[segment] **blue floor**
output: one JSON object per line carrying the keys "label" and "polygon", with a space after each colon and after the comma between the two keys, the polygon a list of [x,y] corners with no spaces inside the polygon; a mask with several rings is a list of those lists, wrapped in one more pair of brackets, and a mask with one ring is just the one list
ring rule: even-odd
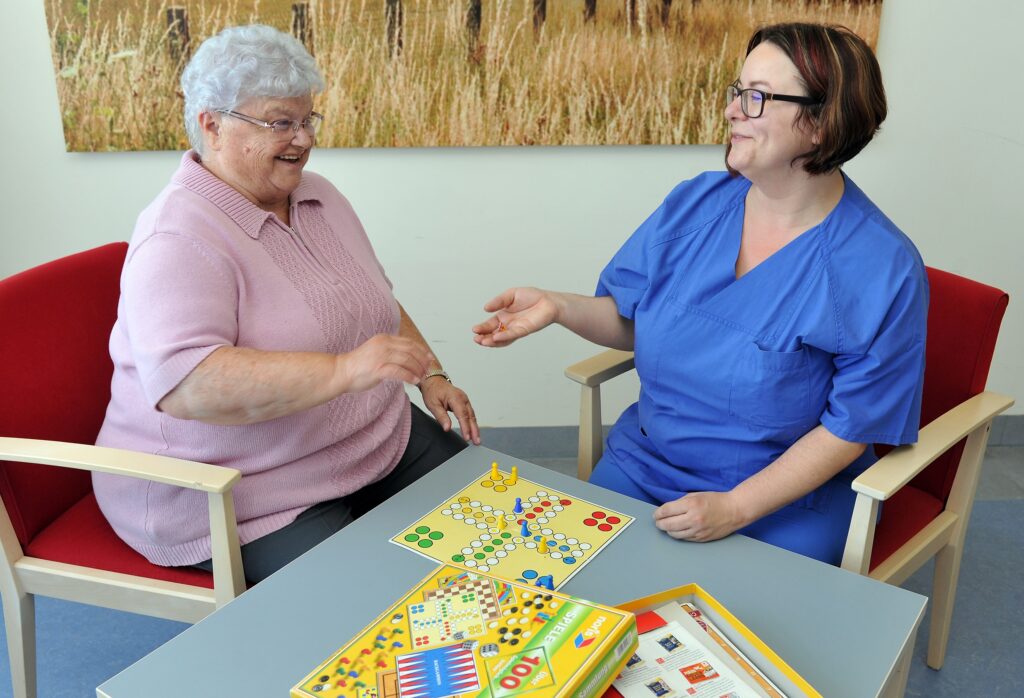
{"label": "blue floor", "polygon": [[[907,695],[939,698],[973,696],[1017,698],[1024,695],[1024,613],[1021,603],[1021,581],[1024,576],[1024,501],[1018,500],[976,502],[972,518],[961,573],[950,643],[945,667],[937,673],[924,664],[928,626],[927,616],[919,634]],[[96,687],[183,630],[187,625],[49,599],[40,598],[37,602],[38,677],[40,698],[92,698]],[[0,697],[12,696],[5,639],[0,656]],[[930,589],[930,565],[906,582],[908,589],[927,595]]]}

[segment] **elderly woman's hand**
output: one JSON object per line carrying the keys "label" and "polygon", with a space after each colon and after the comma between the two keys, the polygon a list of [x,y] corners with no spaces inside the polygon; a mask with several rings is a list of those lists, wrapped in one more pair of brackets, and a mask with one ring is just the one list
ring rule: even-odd
{"label": "elderly woman's hand", "polygon": [[741,528],[745,523],[731,492],[693,492],[673,501],[665,503],[654,511],[655,526],[677,539],[698,542],[706,542],[722,538]]}
{"label": "elderly woman's hand", "polygon": [[440,376],[434,376],[420,383],[420,388],[424,403],[444,430],[449,431],[453,425],[448,412],[453,413],[457,419],[463,438],[478,446],[481,442],[476,416],[469,399],[465,392]]}
{"label": "elderly woman's hand", "polygon": [[399,380],[413,384],[419,384],[422,377],[427,373],[430,363],[435,358],[423,344],[404,337],[379,333],[351,351],[337,356],[337,368],[341,378],[342,392],[359,392],[372,389],[385,380]]}

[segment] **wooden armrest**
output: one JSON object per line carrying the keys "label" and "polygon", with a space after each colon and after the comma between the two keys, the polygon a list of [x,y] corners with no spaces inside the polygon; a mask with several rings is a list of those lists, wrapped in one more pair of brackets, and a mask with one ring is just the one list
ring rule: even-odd
{"label": "wooden armrest", "polygon": [[126,450],[63,442],[18,438],[0,437],[0,460],[34,463],[128,476],[216,494],[228,492],[241,477],[240,471],[231,468]]}
{"label": "wooden armrest", "polygon": [[921,429],[917,444],[898,447],[879,460],[852,482],[852,489],[877,500],[886,500],[947,450],[979,427],[991,421],[994,417],[1014,404],[1013,398],[986,391],[956,406]]}
{"label": "wooden armrest", "polygon": [[611,349],[572,365],[565,369],[566,377],[584,386],[593,387],[634,368],[634,356],[633,352]]}

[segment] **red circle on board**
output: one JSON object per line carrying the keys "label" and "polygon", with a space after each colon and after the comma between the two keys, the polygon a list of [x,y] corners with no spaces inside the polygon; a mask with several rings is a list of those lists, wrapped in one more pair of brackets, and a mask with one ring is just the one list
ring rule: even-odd
{"label": "red circle on board", "polygon": [[524,516],[528,519],[532,519],[535,518],[535,514],[532,513],[528,513]]}
{"label": "red circle on board", "polygon": [[597,521],[596,520],[591,518],[586,518],[583,523],[587,526],[592,526],[590,527],[597,525]]}
{"label": "red circle on board", "polygon": [[593,512],[592,516],[597,519],[601,519],[605,518],[606,514],[604,512],[598,511],[594,511],[596,512]]}
{"label": "red circle on board", "polygon": [[542,507],[538,506],[533,509],[534,512],[541,513],[544,511]]}
{"label": "red circle on board", "polygon": [[621,519],[617,517],[613,516],[609,516],[608,518],[607,516],[606,522],[610,524],[616,524],[620,523]]}
{"label": "red circle on board", "polygon": [[566,506],[571,505],[572,501],[567,499],[563,499],[561,500],[560,501],[561,505]]}
{"label": "red circle on board", "polygon": [[602,523],[598,525],[598,529],[605,532],[608,532],[614,529],[612,526],[606,523]]}
{"label": "red circle on board", "polygon": [[544,506],[551,506],[551,501],[546,500],[542,502],[543,507]]}

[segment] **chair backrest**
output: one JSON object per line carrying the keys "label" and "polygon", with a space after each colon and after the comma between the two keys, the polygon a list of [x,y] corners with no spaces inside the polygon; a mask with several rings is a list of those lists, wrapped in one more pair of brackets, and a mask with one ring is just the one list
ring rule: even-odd
{"label": "chair backrest", "polygon": [[[107,347],[117,312],[120,276],[128,244],[114,243],[59,259],[0,281],[0,321],[4,327],[0,355],[0,436],[94,444],[109,401],[113,367]],[[18,537],[23,546],[54,519],[92,490],[89,472],[31,464],[0,462],[0,493]]]}
{"label": "chair backrest", "polygon": [[[926,363],[922,404],[921,425],[925,425],[960,403],[984,391],[1001,322],[1008,303],[1008,295],[1003,291],[951,273],[928,267],[930,302],[927,325]],[[912,485],[927,492],[941,501],[946,503],[951,490],[965,442],[961,441],[933,463],[912,481]]]}

